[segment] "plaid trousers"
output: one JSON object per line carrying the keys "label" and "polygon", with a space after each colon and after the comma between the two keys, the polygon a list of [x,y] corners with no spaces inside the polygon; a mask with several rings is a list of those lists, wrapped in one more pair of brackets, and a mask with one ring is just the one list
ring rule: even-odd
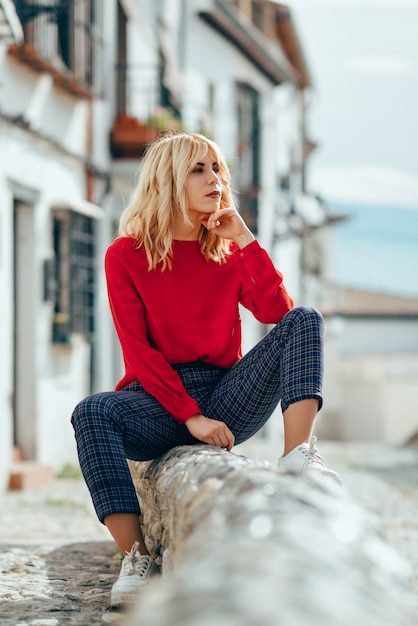
{"label": "plaid trousers", "polygon": [[[291,403],[310,398],[318,398],[319,410],[322,406],[323,350],[323,322],[321,314],[315,308],[299,307],[293,309],[254,347],[228,370],[201,362],[174,365],[189,395],[195,398],[205,416],[225,422],[234,435],[236,444],[242,443],[256,433],[266,422],[280,401],[283,413]],[[125,512],[139,514],[139,506],[126,459],[145,461],[157,457],[175,446],[199,443],[189,433],[186,426],[175,421],[153,396],[144,391],[141,384],[137,382],[121,391],[98,393],[87,397],[76,406],[72,416],[81,470],[90,492],[97,515],[101,523],[109,514]]]}

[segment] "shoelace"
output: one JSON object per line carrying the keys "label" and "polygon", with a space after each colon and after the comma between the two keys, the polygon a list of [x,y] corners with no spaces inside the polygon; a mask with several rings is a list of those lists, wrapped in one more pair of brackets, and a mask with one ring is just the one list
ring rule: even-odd
{"label": "shoelace", "polygon": [[122,563],[122,567],[124,574],[129,575],[137,575],[141,577],[144,577],[149,567],[149,557],[141,555],[138,552],[139,543],[135,542],[130,551],[126,553]]}
{"label": "shoelace", "polygon": [[319,452],[316,446],[317,441],[317,437],[316,436],[312,436],[310,443],[310,445],[309,450],[304,449],[304,453],[305,455],[310,457],[315,462],[319,463],[324,466],[326,467],[327,466],[327,462],[325,458],[319,454]]}

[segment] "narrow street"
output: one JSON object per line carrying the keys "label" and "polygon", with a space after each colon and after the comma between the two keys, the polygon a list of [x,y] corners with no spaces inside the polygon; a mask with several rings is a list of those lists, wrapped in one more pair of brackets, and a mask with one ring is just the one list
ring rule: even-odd
{"label": "narrow street", "polygon": [[84,482],[80,480],[58,480],[53,484],[28,492],[9,492],[2,497],[0,533],[0,624],[17,625],[57,626],[63,624],[76,624],[90,626],[102,623],[102,615],[106,611],[110,589],[118,573],[120,556],[106,529],[99,524],[95,517]]}
{"label": "narrow street", "polygon": [[[10,492],[2,496],[0,519],[0,624],[14,626],[58,626],[65,625],[92,626],[105,623],[120,622],[119,616],[108,611],[109,592],[119,570],[119,555],[105,528],[97,522],[83,481],[66,479],[30,492]],[[418,450],[416,446],[397,448],[381,444],[352,443],[342,444],[327,442],[321,445],[321,451],[328,459],[330,466],[340,472],[346,489],[370,511],[376,516],[376,523],[386,540],[411,562],[411,590],[418,600]]]}

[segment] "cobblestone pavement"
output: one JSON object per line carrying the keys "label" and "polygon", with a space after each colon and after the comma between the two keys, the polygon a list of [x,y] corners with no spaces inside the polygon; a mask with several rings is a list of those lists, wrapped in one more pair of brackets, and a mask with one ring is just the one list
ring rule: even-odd
{"label": "cobblestone pavement", "polygon": [[94,515],[87,490],[82,480],[59,480],[52,484],[33,491],[21,492],[9,492],[2,496],[0,519],[0,624],[18,626],[55,626],[69,624],[88,626],[103,624],[102,617],[106,612],[110,589],[118,573],[120,556],[106,529],[99,524]]}
{"label": "cobblestone pavement", "polygon": [[[20,626],[59,626],[70,625],[87,626],[120,621],[122,616],[109,612],[108,606],[110,589],[118,573],[120,556],[106,529],[96,521],[87,490],[82,480],[57,480],[54,484],[29,492],[8,492],[1,497],[0,520],[0,625]],[[320,447],[331,466],[341,473],[345,488],[370,511],[376,515],[376,522],[387,541],[393,545],[410,561],[412,570],[412,591],[418,599],[418,447],[397,448],[378,444],[341,444],[327,442]]]}

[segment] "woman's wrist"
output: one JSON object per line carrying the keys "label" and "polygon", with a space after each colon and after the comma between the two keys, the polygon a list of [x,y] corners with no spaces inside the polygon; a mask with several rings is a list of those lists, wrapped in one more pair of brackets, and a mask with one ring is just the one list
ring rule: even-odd
{"label": "woman's wrist", "polygon": [[253,242],[255,238],[251,231],[248,230],[248,232],[246,232],[241,235],[240,235],[234,239],[235,242],[238,246],[241,249]]}
{"label": "woman's wrist", "polygon": [[195,422],[197,419],[202,417],[202,414],[200,413],[196,413],[185,420],[184,423],[186,426],[187,427],[188,422]]}

